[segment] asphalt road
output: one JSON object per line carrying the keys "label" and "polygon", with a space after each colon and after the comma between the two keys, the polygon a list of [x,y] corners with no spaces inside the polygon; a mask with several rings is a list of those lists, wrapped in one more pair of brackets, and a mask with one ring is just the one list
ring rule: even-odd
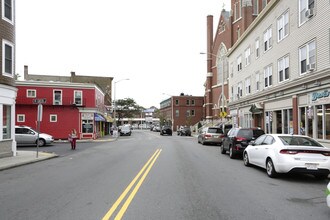
{"label": "asphalt road", "polygon": [[218,146],[199,145],[195,137],[161,136],[156,132],[134,130],[132,136],[126,137],[120,137],[117,141],[107,142],[79,143],[76,151],[71,151],[68,144],[56,144],[51,147],[45,147],[40,150],[59,153],[61,157],[7,170],[0,171],[0,220],[58,220],[77,219],[81,220],[108,219],[132,219],[136,220],[155,219],[187,219],[191,220],[220,219],[235,219],[254,220],[258,219],[301,220],[330,220],[330,208],[327,207],[325,199],[326,180],[317,180],[309,176],[291,176],[285,175],[275,179],[268,178],[264,170],[253,167],[245,167],[240,159],[231,160],[227,155],[221,155]]}

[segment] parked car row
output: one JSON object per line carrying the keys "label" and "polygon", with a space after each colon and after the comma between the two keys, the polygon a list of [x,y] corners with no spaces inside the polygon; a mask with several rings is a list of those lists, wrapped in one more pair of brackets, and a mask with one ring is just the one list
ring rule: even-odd
{"label": "parked car row", "polygon": [[265,169],[268,176],[272,178],[277,176],[281,173],[301,173],[314,175],[317,179],[326,179],[330,173],[330,149],[324,146],[312,138],[303,135],[281,134],[266,134],[261,128],[231,128],[227,133],[222,131],[222,128],[218,127],[208,127],[201,129],[198,135],[198,143],[206,144],[207,143],[221,145],[220,150],[221,154],[225,154],[229,151],[229,157],[233,159],[239,157],[243,158],[243,162],[245,166],[257,166]]}

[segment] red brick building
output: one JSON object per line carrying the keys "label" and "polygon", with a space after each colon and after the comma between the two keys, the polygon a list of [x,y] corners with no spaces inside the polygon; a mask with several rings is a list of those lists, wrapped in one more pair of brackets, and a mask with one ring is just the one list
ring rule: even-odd
{"label": "red brick building", "polygon": [[228,83],[229,73],[231,68],[238,68],[232,63],[228,63],[227,53],[230,49],[244,33],[259,14],[271,0],[250,0],[246,1],[240,0],[231,0],[231,13],[222,9],[215,34],[213,28],[213,16],[211,15],[207,16],[207,49],[206,53],[207,59],[207,71],[205,85],[205,101],[204,110],[205,114],[203,118],[208,122],[217,123],[220,116],[220,112],[223,111],[229,113],[229,109],[227,108],[228,96],[229,93],[228,88]]}
{"label": "red brick building", "polygon": [[168,124],[172,126],[173,131],[176,131],[179,126],[183,125],[191,126],[196,124],[201,121],[203,117],[203,113],[204,97],[202,96],[194,96],[181,94],[180,96],[173,96],[165,100],[160,103],[160,116],[161,114],[160,120],[165,120],[159,122],[162,124]]}
{"label": "red brick building", "polygon": [[16,105],[16,125],[25,125],[37,129],[37,112],[38,110],[36,100],[42,100],[43,111],[42,118],[40,125],[40,131],[46,133],[50,134],[56,139],[67,139],[69,134],[72,129],[76,129],[78,134],[78,139],[94,139],[104,135],[106,128],[105,110],[104,99],[104,94],[99,87],[94,84],[81,83],[59,82],[33,81],[16,81],[17,92]]}

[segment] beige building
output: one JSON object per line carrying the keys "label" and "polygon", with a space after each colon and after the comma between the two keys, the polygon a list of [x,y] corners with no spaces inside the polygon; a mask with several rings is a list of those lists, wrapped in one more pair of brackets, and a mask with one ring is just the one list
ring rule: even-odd
{"label": "beige building", "polygon": [[227,55],[229,64],[229,110],[234,126],[251,127],[257,126],[264,128],[267,133],[285,133],[304,134],[322,141],[330,141],[330,43],[330,17],[330,1],[292,0],[272,0],[259,15],[229,51]]}
{"label": "beige building", "polygon": [[6,1],[0,1],[0,12],[1,16],[0,21],[0,39],[1,43],[0,52],[0,157],[6,157],[16,155],[15,130],[15,102],[17,91],[15,84],[15,0],[8,0]]}

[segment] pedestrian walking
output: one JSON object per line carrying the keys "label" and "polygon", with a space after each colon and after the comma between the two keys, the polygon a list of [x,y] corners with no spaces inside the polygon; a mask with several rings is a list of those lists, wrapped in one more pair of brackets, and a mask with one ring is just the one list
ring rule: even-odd
{"label": "pedestrian walking", "polygon": [[77,134],[76,129],[72,129],[70,136],[69,134],[69,139],[71,143],[71,149],[74,150],[76,149],[76,144]]}

